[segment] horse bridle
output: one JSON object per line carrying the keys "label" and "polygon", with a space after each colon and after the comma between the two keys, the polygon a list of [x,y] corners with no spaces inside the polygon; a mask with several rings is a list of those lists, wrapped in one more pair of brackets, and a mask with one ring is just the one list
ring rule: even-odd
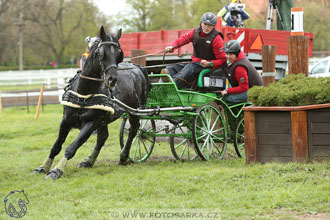
{"label": "horse bridle", "polygon": [[[113,41],[106,41],[102,42],[101,38],[100,41],[96,50],[99,56],[99,60],[101,68],[102,78],[97,78],[80,75],[80,77],[86,79],[96,81],[104,82],[106,73],[110,68],[116,68],[117,70],[117,64],[111,64],[105,68],[105,67],[102,61],[103,61],[104,57],[104,50],[103,46],[106,45],[112,45],[116,47],[117,47],[117,49],[121,50],[121,48],[119,44]],[[111,54],[114,54],[114,47],[110,47],[110,50]],[[111,39],[113,38],[110,35]]]}

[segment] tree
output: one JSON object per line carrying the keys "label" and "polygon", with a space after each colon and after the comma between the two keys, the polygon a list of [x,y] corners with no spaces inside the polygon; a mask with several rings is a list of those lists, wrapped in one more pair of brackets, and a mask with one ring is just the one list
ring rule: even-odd
{"label": "tree", "polygon": [[56,60],[57,64],[68,63],[75,63],[80,57],[81,53],[85,51],[86,45],[83,39],[87,36],[95,36],[102,24],[109,33],[111,25],[112,19],[107,17],[89,0],[24,0],[0,0],[0,35],[1,39],[0,50],[0,65],[17,65],[18,61],[18,26],[16,25],[19,21],[19,17],[22,13],[24,26],[23,33],[24,59],[24,66],[39,65],[43,65],[48,63],[52,60]]}
{"label": "tree", "polygon": [[174,9],[174,0],[156,0],[153,4],[154,9],[152,14],[150,14],[150,24],[148,29],[151,30],[158,30],[162,29],[166,30],[171,29],[175,26],[177,22],[175,20],[173,15]]}
{"label": "tree", "polygon": [[16,53],[17,47],[17,39],[15,33],[16,31],[17,33],[17,26],[14,24],[17,24],[18,20],[17,8],[16,6],[17,1],[15,0],[0,0],[0,37],[1,41],[0,46],[0,65],[6,65],[14,63],[17,63],[17,57]]}
{"label": "tree", "polygon": [[[25,15],[26,20],[28,25],[32,31],[28,32],[30,39],[34,41],[34,43],[43,45],[50,52],[47,56],[48,59],[54,58],[59,64],[64,63],[64,60],[68,59],[70,47],[74,46],[78,49],[79,41],[83,41],[84,36],[79,35],[82,31],[84,25],[94,21],[93,17],[88,16],[95,13],[97,9],[86,0],[67,1],[63,0],[56,1],[42,0],[30,0],[28,5],[30,13]],[[96,32],[97,27],[93,28]],[[38,46],[34,47],[38,49]]]}
{"label": "tree", "polygon": [[199,24],[201,16],[206,12],[211,12],[217,15],[217,14],[227,3],[227,1],[223,0],[201,0],[203,1],[194,0],[191,6],[191,10],[192,20],[196,26],[196,24]]}
{"label": "tree", "polygon": [[119,17],[124,17],[124,19],[119,19],[119,22],[121,22],[128,27],[128,31],[145,31],[149,30],[150,19],[153,13],[154,7],[153,9],[154,4],[152,0],[126,0],[127,4],[130,5],[132,11],[129,14],[123,15],[120,13],[116,16]]}
{"label": "tree", "polygon": [[306,0],[301,0],[295,3],[295,7],[304,7],[304,32],[313,32],[314,36],[313,43],[313,51],[330,51],[330,36],[329,32],[330,26],[328,18],[330,13],[329,1],[320,1],[314,2]]}

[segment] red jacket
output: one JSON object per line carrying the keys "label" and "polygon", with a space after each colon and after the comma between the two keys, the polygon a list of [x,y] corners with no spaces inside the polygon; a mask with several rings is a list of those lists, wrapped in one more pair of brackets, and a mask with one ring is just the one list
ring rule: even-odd
{"label": "red jacket", "polygon": [[[228,94],[232,94],[245,92],[248,91],[249,87],[248,77],[247,70],[245,67],[241,66],[237,66],[235,70],[234,71],[234,80],[236,80],[238,82],[239,86],[230,88],[227,89]],[[238,56],[234,61],[234,62],[227,67],[227,69],[230,69],[232,65],[232,64],[241,59],[245,58],[245,56],[243,52],[241,51]]]}
{"label": "red jacket", "polygon": [[[213,41],[211,45],[213,49],[213,52],[216,58],[216,60],[206,60],[209,62],[213,62],[214,64],[213,68],[212,69],[221,67],[225,65],[226,61],[226,59],[224,51],[224,43],[222,39],[218,34]],[[191,42],[192,42],[195,29],[192,30],[171,43],[171,47],[175,47],[179,45],[176,49],[181,47]],[[200,62],[202,59],[196,57],[192,55],[191,58],[192,58],[192,62]],[[202,32],[201,32],[200,36],[203,37],[208,36]]]}

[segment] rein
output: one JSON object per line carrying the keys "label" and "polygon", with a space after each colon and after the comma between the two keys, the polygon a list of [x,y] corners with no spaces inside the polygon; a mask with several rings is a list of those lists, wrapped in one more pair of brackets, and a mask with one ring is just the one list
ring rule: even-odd
{"label": "rein", "polygon": [[130,60],[144,57],[146,57],[159,54],[164,53],[165,55],[165,50],[161,51],[153,53],[142,55],[129,58],[132,59]]}
{"label": "rein", "polygon": [[97,78],[91,77],[81,75],[78,77],[82,78],[95,81],[104,82],[104,79]]}
{"label": "rein", "polygon": [[[163,64],[159,65],[157,65],[142,67],[143,68],[147,69],[151,68],[164,67],[169,66],[175,64],[183,64],[192,63],[189,61],[185,62],[181,62],[168,64],[164,64],[165,62],[165,56],[167,52],[165,51],[167,50],[163,50],[158,52],[133,57],[129,58],[132,59],[130,60],[155,55],[163,53]],[[98,49],[99,49],[104,45],[112,45],[117,47],[120,49],[121,49],[118,43],[114,42],[100,42],[98,45]],[[86,79],[100,82],[104,82],[104,79],[91,77],[81,75],[78,77]],[[102,57],[103,59],[104,51],[102,51],[100,55],[101,55],[100,63],[102,71],[102,73],[105,73],[108,68],[113,67],[111,66],[107,67],[107,69],[104,69],[103,63],[101,61]],[[172,48],[174,49],[178,48],[180,46],[186,42],[186,41],[191,39],[193,37],[189,37],[191,38],[188,38],[174,47]],[[120,68],[116,70],[125,70],[136,69],[136,67],[132,67],[130,68]]]}
{"label": "rein", "polygon": [[[187,64],[192,62],[190,61],[185,61],[187,62],[182,62],[167,64],[154,65],[150,66],[140,67],[143,68],[147,69],[151,68],[164,67],[176,64]],[[134,69],[137,67],[132,67],[128,68],[119,68],[116,70],[125,70]]]}
{"label": "rein", "polygon": [[[181,62],[169,64],[165,64],[157,65],[142,67],[140,68],[150,69],[148,68],[164,67],[169,66],[175,64],[183,64],[192,63],[189,61],[185,62]],[[84,76],[82,75],[81,75],[78,77],[82,78],[95,81],[104,82],[104,79],[97,78]],[[122,70],[126,70],[135,69],[138,67],[132,67],[128,68],[119,68],[117,69],[118,71]]]}
{"label": "rein", "polygon": [[[97,78],[85,76],[83,75],[78,76],[81,78],[82,78],[95,81],[104,82],[104,79]],[[148,68],[165,67],[170,65],[174,65],[172,64],[160,64],[162,65],[157,65],[142,67],[143,68],[148,69]],[[132,67],[128,68],[120,68],[116,69],[119,71],[120,70],[126,70],[135,69],[138,67]],[[173,64],[183,64],[192,63],[189,61],[185,62],[181,62],[175,63]]]}

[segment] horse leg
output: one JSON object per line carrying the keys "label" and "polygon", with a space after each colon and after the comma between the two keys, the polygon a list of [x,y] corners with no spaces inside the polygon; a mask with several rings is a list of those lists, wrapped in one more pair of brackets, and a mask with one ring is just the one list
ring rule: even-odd
{"label": "horse leg", "polygon": [[74,156],[76,152],[83,143],[85,143],[92,133],[100,124],[101,120],[96,120],[98,121],[93,121],[87,122],[83,125],[77,138],[66,148],[64,156],[58,164],[51,170],[47,174],[46,179],[51,178],[55,180],[59,178],[63,175],[64,171],[64,169],[68,161],[69,160]]}
{"label": "horse leg", "polygon": [[94,164],[100,152],[100,151],[108,137],[108,129],[107,125],[103,125],[97,129],[97,142],[91,154],[83,161],[78,164],[78,167],[85,167],[89,168],[93,167]]}
{"label": "horse leg", "polygon": [[119,165],[127,165],[128,163],[129,154],[132,142],[136,135],[138,131],[140,125],[139,123],[140,117],[136,116],[131,116],[129,120],[130,124],[129,134],[128,135],[127,141],[120,153],[120,158]]}
{"label": "horse leg", "polygon": [[60,125],[59,134],[56,140],[51,149],[50,155],[46,159],[40,166],[33,171],[33,173],[48,173],[52,165],[54,159],[60,152],[62,148],[63,143],[65,142],[66,138],[72,127],[63,119]]}

